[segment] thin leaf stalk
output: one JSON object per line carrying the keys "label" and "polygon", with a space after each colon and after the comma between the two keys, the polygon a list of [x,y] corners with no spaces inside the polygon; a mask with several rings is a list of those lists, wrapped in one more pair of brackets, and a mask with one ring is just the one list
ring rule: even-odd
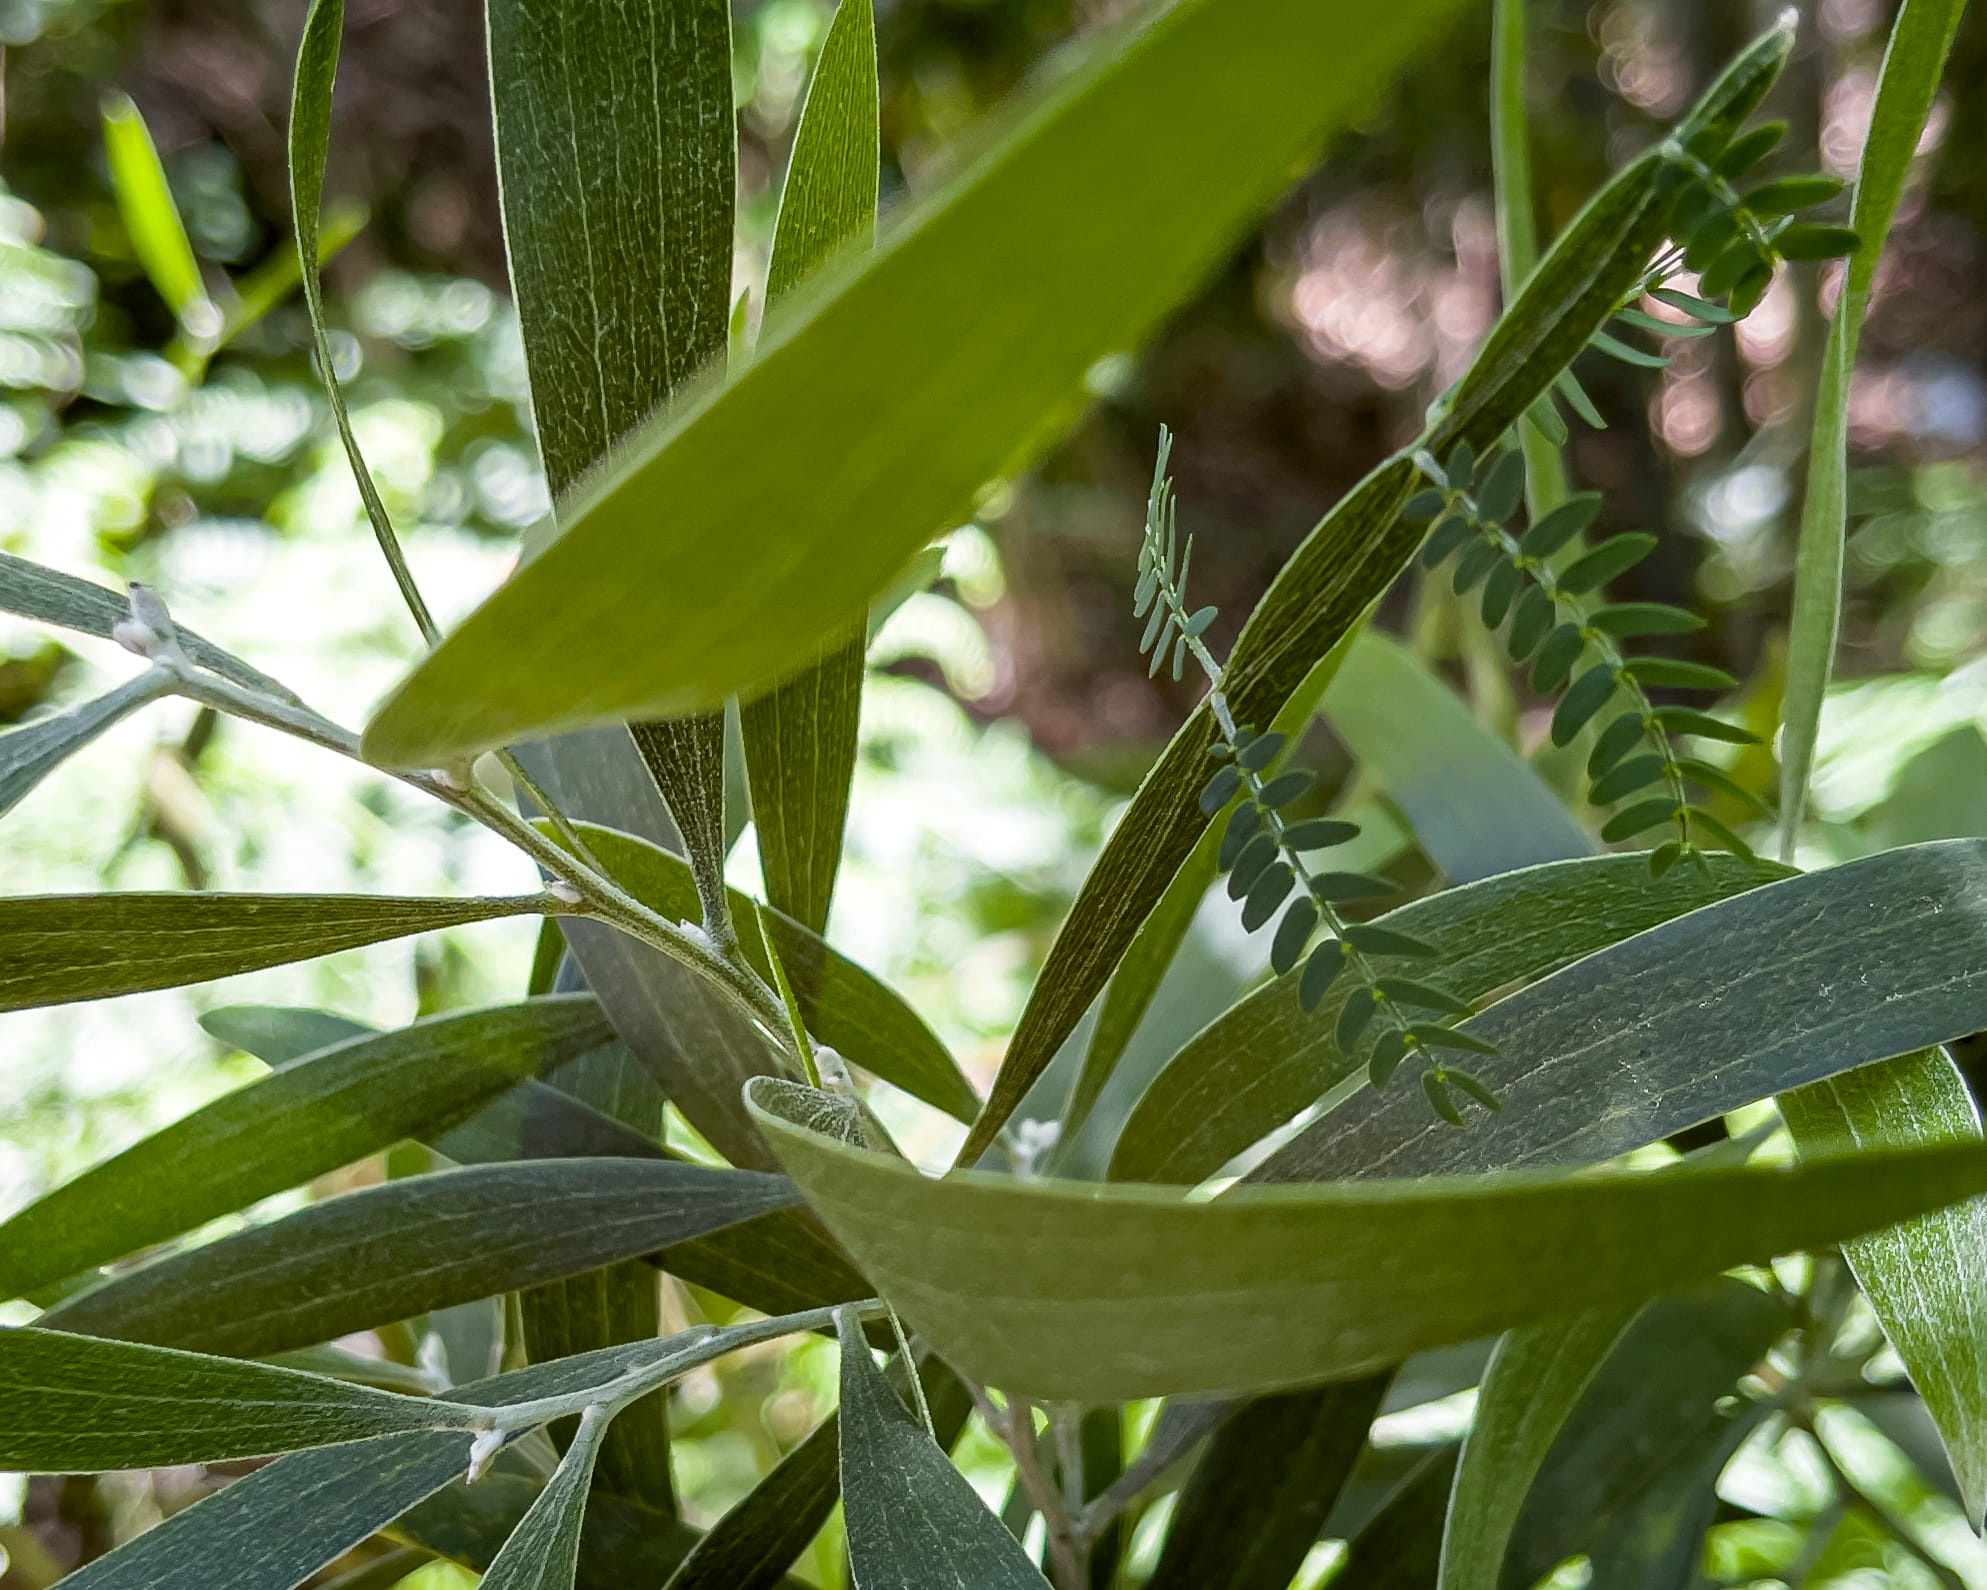
{"label": "thin leaf stalk", "polygon": [[961,1378],[988,1429],[1007,1446],[1016,1466],[1017,1479],[1045,1522],[1047,1557],[1056,1590],[1087,1590],[1087,1575],[1075,1525],[1060,1491],[1042,1466],[1036,1444],[1032,1403],[1017,1397],[1010,1397],[1005,1411],[994,1404],[985,1389],[962,1374]]}

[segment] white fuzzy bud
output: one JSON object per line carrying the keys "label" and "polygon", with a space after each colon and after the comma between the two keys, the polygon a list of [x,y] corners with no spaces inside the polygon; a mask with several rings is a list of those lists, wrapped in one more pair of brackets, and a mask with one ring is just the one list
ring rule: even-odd
{"label": "white fuzzy bud", "polygon": [[501,1426],[476,1433],[470,1446],[466,1479],[468,1483],[474,1483],[485,1475],[504,1443],[507,1433]]}
{"label": "white fuzzy bud", "polygon": [[1025,1178],[1036,1174],[1038,1165],[1060,1140],[1061,1122],[1054,1120],[1025,1119],[1015,1128],[1011,1151],[1016,1176]]}
{"label": "white fuzzy bud", "polygon": [[582,902],[582,896],[578,888],[572,882],[562,879],[554,879],[546,886],[548,895],[564,904],[577,906]]}
{"label": "white fuzzy bud", "polygon": [[178,657],[179,649],[175,626],[164,604],[155,591],[137,581],[127,586],[128,616],[113,623],[110,637],[127,650],[148,660]]}
{"label": "white fuzzy bud", "polygon": [[849,1094],[854,1092],[853,1080],[843,1057],[832,1047],[822,1044],[815,1044],[813,1052],[816,1069],[826,1091]]}

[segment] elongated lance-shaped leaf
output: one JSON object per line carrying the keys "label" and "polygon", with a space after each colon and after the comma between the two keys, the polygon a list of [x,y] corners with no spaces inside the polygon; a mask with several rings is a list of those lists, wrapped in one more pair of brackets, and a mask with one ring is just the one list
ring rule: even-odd
{"label": "elongated lance-shaped leaf", "polygon": [[[543,1485],[518,1473],[493,1473],[470,1485],[460,1482],[446,1487],[401,1516],[392,1526],[392,1536],[476,1572],[488,1569],[542,1493]],[[673,1516],[597,1488],[588,1499],[575,1576],[576,1590],[626,1590],[629,1585],[657,1585],[675,1568],[699,1539],[697,1532]],[[803,1590],[797,1581],[786,1581],[779,1590]]]}
{"label": "elongated lance-shaped leaf", "polygon": [[299,270],[316,359],[339,437],[372,530],[402,598],[426,640],[433,641],[438,630],[411,575],[379,491],[353,431],[331,350],[320,271],[322,202],[329,143],[333,90],[344,25],[344,0],[311,0],[298,50],[293,85],[288,143],[289,176]]}
{"label": "elongated lance-shaped leaf", "polygon": [[[818,932],[824,929],[839,862],[857,747],[866,627],[858,623],[848,635],[827,643],[818,659],[741,708],[741,722],[756,834],[769,903]],[[843,0],[833,18],[798,122],[768,269],[768,313],[794,287],[835,255],[873,238],[880,164],[879,95],[871,0]]]}
{"label": "elongated lance-shaped leaf", "polygon": [[866,1590],[1042,1590],[1045,1581],[1005,1526],[986,1508],[971,1485],[903,1403],[871,1359],[869,1346],[850,1310],[837,1314],[842,1357],[840,1381],[840,1465],[852,1579]]}
{"label": "elongated lance-shaped leaf", "polygon": [[[1218,876],[1219,826],[1205,830],[1113,972],[1063,1118],[1061,1144],[1070,1146],[1125,1052],[1182,945],[1203,898]],[[1283,769],[1353,642],[1350,636],[1321,660],[1271,723],[1271,732],[1284,735],[1284,745],[1264,771],[1268,777]]]}
{"label": "elongated lance-shaped leaf", "polygon": [[215,1101],[54,1190],[0,1226],[0,1293],[17,1296],[194,1229],[206,1222],[412,1137],[446,1126],[488,1099],[611,1038],[592,997],[581,995],[432,1018],[393,1033],[351,1040],[294,1063]]}
{"label": "elongated lance-shaped leaf", "polygon": [[[1978,1529],[1987,1510],[1987,1380],[1977,1346],[1987,1329],[1987,1206],[1975,1199],[1843,1244],[1845,1256],[1939,1430],[1971,1524]],[[1929,1051],[1866,1067],[1779,1096],[1780,1109],[1803,1155],[1881,1144],[1979,1140],[1982,1130],[1975,1101],[1951,1059],[1941,1051]]]}
{"label": "elongated lance-shaped leaf", "polygon": [[[840,1416],[832,1413],[774,1467],[759,1484],[714,1524],[662,1590],[773,1590],[829,1517],[840,1495],[839,1458]],[[923,1392],[939,1447],[947,1451],[956,1442],[972,1409],[971,1398],[957,1377],[937,1359],[928,1357],[920,1368]],[[901,1354],[888,1365],[885,1375],[894,1392],[907,1384]]]}
{"label": "elongated lance-shaped leaf", "polygon": [[471,1428],[464,1410],[271,1365],[241,1363],[135,1343],[106,1341],[38,1327],[0,1328],[0,1463],[15,1471],[47,1473],[95,1472],[243,1458],[411,1431]]}
{"label": "elongated lance-shaped leaf", "polygon": [[241,1356],[278,1352],[643,1255],[793,1205],[796,1195],[784,1178],[665,1161],[582,1159],[485,1166],[407,1178],[317,1204],[276,1221],[155,1262],[64,1300],[41,1317],[50,1327]]}
{"label": "elongated lance-shaped leaf", "polygon": [[0,816],[4,816],[61,763],[139,707],[169,692],[169,682],[163,674],[148,672],[130,678],[107,693],[58,715],[47,717],[0,735]]}
{"label": "elongated lance-shaped leaf", "polygon": [[715,711],[632,725],[630,733],[679,834],[698,892],[697,920],[712,937],[722,942],[736,928],[728,921],[728,897],[724,882],[724,862],[727,849],[724,760],[726,731],[724,711]]}
{"label": "elongated lance-shaped leaf", "polygon": [[591,1406],[580,1418],[578,1432],[552,1476],[482,1576],[481,1583],[493,1590],[570,1590],[575,1580],[581,1533],[593,1472],[608,1425],[607,1409]]}
{"label": "elongated lance-shaped leaf", "polygon": [[[108,640],[115,625],[130,615],[127,595],[4,552],[0,552],[0,611]],[[183,650],[194,663],[243,685],[293,703],[297,699],[286,689],[235,656],[174,621],[176,636]]]}
{"label": "elongated lance-shaped leaf", "polygon": [[1898,11],[1878,83],[1852,206],[1851,224],[1861,243],[1849,260],[1825,345],[1810,448],[1798,546],[1781,743],[1781,853],[1790,860],[1805,806],[1823,702],[1831,675],[1839,626],[1847,505],[1847,413],[1860,330],[1875,271],[1965,5],[1965,0],[1906,0]]}
{"label": "elongated lance-shaped leaf", "polygon": [[174,892],[0,897],[0,940],[9,951],[0,971],[0,1011],[61,1004],[196,983],[434,930],[547,909],[542,896],[449,899],[416,897],[280,895]]}
{"label": "elongated lance-shaped leaf", "polygon": [[[882,981],[833,950],[818,934],[774,909],[763,915],[811,1033],[854,1063],[961,1120],[970,1120],[977,1109],[977,1096],[944,1045],[909,1005]],[[645,904],[674,919],[690,915],[696,910],[696,887],[683,860],[637,837],[581,821],[577,831],[619,882]],[[758,927],[762,917],[748,897],[732,890],[730,910],[739,928],[741,949],[762,976],[771,977],[773,967]]]}
{"label": "elongated lance-shaped leaf", "polygon": [[1630,1311],[1603,1308],[1510,1331],[1500,1339],[1485,1370],[1471,1427],[1465,1436],[1443,1529],[1439,1590],[1498,1590],[1505,1552],[1531,1485],[1571,1412],[1627,1324]]}
{"label": "elongated lance-shaped leaf", "polygon": [[1970,1196],[1987,1186],[1987,1147],[1959,1144],[1815,1159],[1795,1169],[1688,1165],[1608,1176],[1543,1174],[1235,1189],[1206,1202],[1166,1189],[1012,1180],[966,1171],[932,1182],[904,1162],[851,1147],[793,1123],[808,1114],[807,1089],[765,1078],[749,1086],[762,1128],[823,1218],[898,1312],[964,1375],[1040,1400],[1113,1401],[1156,1395],[1236,1395],[1355,1377],[1420,1351],[1582,1308],[1631,1303],[1741,1263],[1841,1240]]}
{"label": "elongated lance-shaped leaf", "polygon": [[102,112],[103,131],[113,192],[124,227],[148,279],[182,325],[202,338],[211,339],[221,331],[220,315],[209,300],[191,244],[153,140],[137,105],[126,95],[114,92],[106,97]]}
{"label": "elongated lance-shaped leaf", "polygon": [[1500,1053],[1475,1057],[1470,1068],[1504,1104],[1502,1112],[1456,1132],[1409,1108],[1405,1090],[1363,1090],[1328,1112],[1251,1175],[1264,1180],[1437,1174],[1604,1160],[1756,1099],[1974,1032],[1987,1023],[1987,969],[1977,953],[1987,915],[1987,841],[1962,839],[1891,850],[1820,873],[1797,876],[1691,912],[1584,959],[1462,1023],[1462,1029],[1497,1044]]}
{"label": "elongated lance-shaped leaf", "polygon": [[[766,330],[753,361],[723,388],[648,427],[559,511],[565,530],[395,692],[367,733],[384,761],[421,763],[521,736],[620,718],[702,709],[785,675],[846,629],[928,538],[969,506],[975,490],[1047,439],[1043,430],[1098,358],[1136,344],[1203,277],[1327,135],[1348,123],[1456,8],[1447,0],[1416,0],[1383,9],[1308,0],[1188,0],[1086,41],[1080,63],[1054,75],[972,162],[889,229],[875,252],[830,272]],[[780,467],[764,468],[767,437],[780,438]]]}
{"label": "elongated lance-shaped leaf", "polygon": [[1409,649],[1379,632],[1366,631],[1354,645],[1324,701],[1324,713],[1354,756],[1403,812],[1427,856],[1456,884],[1530,866],[1590,854],[1595,847],[1555,794],[1517,753],[1478,722],[1468,706]]}
{"label": "elongated lance-shaped leaf", "polygon": [[[1676,916],[1788,875],[1779,867],[1713,854],[1703,870],[1682,867],[1655,881],[1640,856],[1594,857],[1510,873],[1410,903],[1375,922],[1436,948],[1445,988],[1471,1001],[1514,983],[1527,983]],[[1350,991],[1336,983],[1313,1012],[1303,1009],[1298,976],[1289,976],[1258,989],[1191,1039],[1147,1091],[1121,1133],[1110,1171],[1113,1180],[1195,1183],[1363,1070],[1336,1042],[1333,1029]]]}
{"label": "elongated lance-shaped leaf", "polygon": [[1234,1412],[1217,1431],[1182,1493],[1148,1590],[1286,1590],[1317,1540],[1361,1452],[1390,1377],[1385,1373],[1342,1384],[1255,1399]]}
{"label": "elongated lance-shaped leaf", "polygon": [[[1090,1003],[1210,819],[1197,800],[1218,729],[1205,703],[1183,725],[1145,778],[1066,917],[1016,1029],[987,1105],[961,1150],[960,1163],[970,1163],[988,1146]],[[1481,454],[1542,395],[1639,278],[1672,208],[1666,156],[1656,149],[1625,168],[1589,202],[1528,281],[1421,442],[1445,458],[1459,441]],[[1424,524],[1403,522],[1402,510],[1424,482],[1411,449],[1379,466],[1332,510],[1292,556],[1247,621],[1223,672],[1223,688],[1236,721],[1253,724],[1273,718],[1308,673],[1398,576],[1422,538]],[[1790,39],[1778,30],[1751,53],[1776,72]]]}

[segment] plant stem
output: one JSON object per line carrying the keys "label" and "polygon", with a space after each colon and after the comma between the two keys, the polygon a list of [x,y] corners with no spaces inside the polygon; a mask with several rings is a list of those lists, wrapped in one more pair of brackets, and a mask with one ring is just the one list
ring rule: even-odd
{"label": "plant stem", "polygon": [[961,1377],[988,1428],[1008,1447],[1015,1461],[1018,1480],[1045,1522],[1048,1560],[1057,1590],[1088,1590],[1082,1551],[1061,1493],[1042,1468],[1037,1450],[1032,1405],[1022,1398],[1010,1398],[1006,1412],[995,1406],[985,1389]]}

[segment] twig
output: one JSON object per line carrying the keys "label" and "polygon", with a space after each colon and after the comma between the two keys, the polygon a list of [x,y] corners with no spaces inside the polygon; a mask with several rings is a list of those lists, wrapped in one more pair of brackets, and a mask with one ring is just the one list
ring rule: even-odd
{"label": "twig", "polygon": [[1021,1398],[1011,1398],[1006,1412],[995,1406],[984,1388],[961,1376],[986,1425],[1011,1451],[1022,1488],[1043,1518],[1046,1528],[1047,1550],[1052,1576],[1059,1590],[1088,1590],[1082,1554],[1063,1496],[1042,1468],[1036,1446],[1031,1404]]}

